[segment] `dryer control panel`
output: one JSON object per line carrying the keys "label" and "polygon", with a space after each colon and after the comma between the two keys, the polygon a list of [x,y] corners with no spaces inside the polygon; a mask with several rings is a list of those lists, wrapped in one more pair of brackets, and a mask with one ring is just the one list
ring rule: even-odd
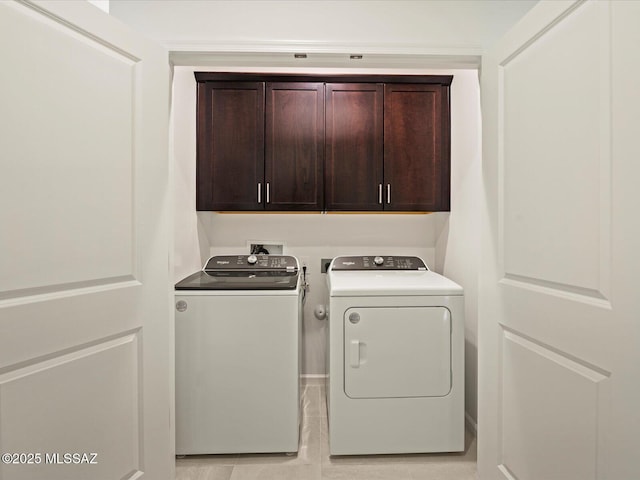
{"label": "dryer control panel", "polygon": [[423,260],[418,257],[412,256],[342,256],[334,259],[331,269],[335,271],[354,270],[392,270],[415,271],[427,271],[428,269]]}

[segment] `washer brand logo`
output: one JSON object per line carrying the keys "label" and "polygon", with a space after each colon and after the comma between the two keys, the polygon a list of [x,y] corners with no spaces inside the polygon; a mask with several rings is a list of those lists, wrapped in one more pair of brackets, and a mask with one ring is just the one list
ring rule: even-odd
{"label": "washer brand logo", "polygon": [[345,261],[341,263],[344,265],[349,265],[347,266],[355,265],[355,262],[351,261]]}
{"label": "washer brand logo", "polygon": [[228,261],[221,261],[219,260],[215,262],[219,265],[225,265],[231,263]]}

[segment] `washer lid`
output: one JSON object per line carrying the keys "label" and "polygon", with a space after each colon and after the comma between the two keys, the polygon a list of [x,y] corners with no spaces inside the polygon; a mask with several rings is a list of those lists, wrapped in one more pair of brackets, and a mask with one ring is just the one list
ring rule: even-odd
{"label": "washer lid", "polygon": [[187,277],[179,282],[175,285],[175,290],[235,290],[239,291],[246,290],[295,290],[298,286],[299,273],[287,273],[275,276],[266,272],[257,272],[247,275],[230,274],[226,275],[214,275],[199,271]]}
{"label": "washer lid", "polygon": [[328,284],[330,296],[335,297],[366,296],[440,296],[463,295],[463,290],[461,286],[443,276],[431,271],[335,271],[331,270],[328,275]]}

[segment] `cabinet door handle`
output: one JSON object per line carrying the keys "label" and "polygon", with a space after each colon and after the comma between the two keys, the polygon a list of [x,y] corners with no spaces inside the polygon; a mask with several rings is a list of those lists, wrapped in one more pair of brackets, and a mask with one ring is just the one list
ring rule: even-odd
{"label": "cabinet door handle", "polygon": [[387,204],[390,204],[391,202],[391,189],[390,184],[387,184]]}
{"label": "cabinet door handle", "polygon": [[257,202],[259,205],[262,201],[262,184],[260,181],[257,185]]}
{"label": "cabinet door handle", "polygon": [[268,181],[266,184],[266,203],[270,203],[270,184]]}
{"label": "cabinet door handle", "polygon": [[383,185],[381,184],[379,184],[378,191],[378,203],[381,204],[383,203],[383,195],[382,191],[383,189]]}

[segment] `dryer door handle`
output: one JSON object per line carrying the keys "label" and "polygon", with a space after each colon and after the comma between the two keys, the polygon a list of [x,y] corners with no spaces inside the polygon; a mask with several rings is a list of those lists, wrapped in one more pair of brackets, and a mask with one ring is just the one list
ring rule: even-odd
{"label": "dryer door handle", "polygon": [[350,340],[350,352],[349,356],[350,360],[350,366],[353,368],[359,368],[360,364],[360,340]]}

